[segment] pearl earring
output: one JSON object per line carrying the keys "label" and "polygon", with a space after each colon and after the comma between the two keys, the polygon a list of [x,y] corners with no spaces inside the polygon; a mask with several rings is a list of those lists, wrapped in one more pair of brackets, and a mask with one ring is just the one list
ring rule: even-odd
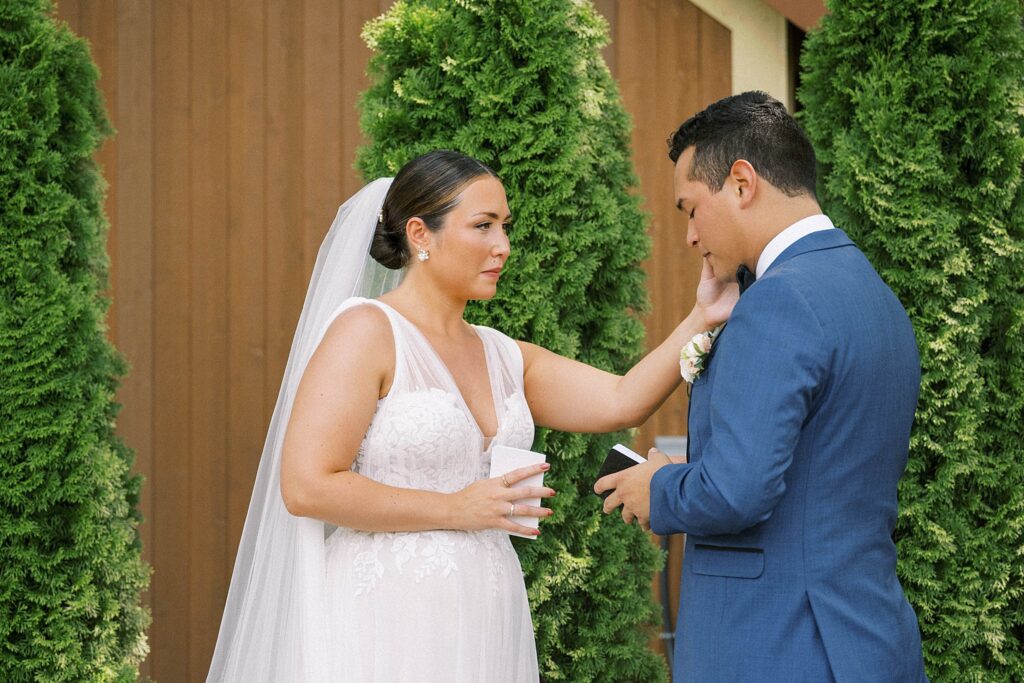
{"label": "pearl earring", "polygon": [[421,247],[418,251],[417,257],[419,261],[424,262],[429,259],[429,252]]}

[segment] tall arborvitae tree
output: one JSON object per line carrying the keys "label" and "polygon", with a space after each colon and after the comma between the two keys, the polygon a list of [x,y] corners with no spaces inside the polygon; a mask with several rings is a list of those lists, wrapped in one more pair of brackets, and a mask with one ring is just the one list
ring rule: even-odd
{"label": "tall arborvitae tree", "polygon": [[[598,51],[606,41],[606,25],[588,2],[559,0],[405,0],[366,27],[364,36],[374,53],[371,63],[372,88],[363,97],[363,130],[372,143],[360,151],[359,166],[367,179],[394,174],[406,160],[435,148],[455,149],[479,159],[496,169],[505,185],[514,217],[512,253],[496,299],[469,307],[471,320],[611,371],[624,372],[641,354],[643,330],[634,314],[645,306],[644,278],[638,263],[648,251],[644,217],[632,193],[636,180],[629,156],[629,124],[616,87]],[[607,447],[629,435],[587,436],[540,431],[534,447],[547,453],[554,466],[545,481],[559,491],[539,541],[517,542],[529,589],[543,678],[548,681],[664,681],[664,662],[646,647],[657,614],[649,588],[661,556],[641,530],[625,526],[617,516],[604,517],[591,487]]]}
{"label": "tall arborvitae tree", "polygon": [[1024,65],[1020,0],[928,0],[921,2],[834,0],[820,28],[808,37],[800,99],[805,107],[803,119],[821,160],[819,192],[826,212],[859,243],[907,308],[916,330],[923,371],[920,400],[911,445],[911,460],[900,489],[901,514],[898,527],[899,574],[921,623],[927,669],[933,681],[1024,681],[1024,286],[1024,192],[1022,188]]}
{"label": "tall arborvitae tree", "polygon": [[0,311],[0,680],[10,683],[25,681],[134,681],[147,649],[144,632],[149,616],[139,603],[149,572],[140,559],[136,506],[140,480],[129,473],[132,454],[114,435],[114,392],[124,365],[104,335],[108,261],[105,253],[106,223],[102,210],[104,184],[91,157],[109,130],[97,84],[97,74],[86,44],[53,18],[48,0],[0,0]]}

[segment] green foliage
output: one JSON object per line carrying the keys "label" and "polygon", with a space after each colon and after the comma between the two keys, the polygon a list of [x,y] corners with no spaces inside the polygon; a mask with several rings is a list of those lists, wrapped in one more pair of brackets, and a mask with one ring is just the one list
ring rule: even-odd
{"label": "green foliage", "polygon": [[134,681],[147,648],[144,631],[149,619],[138,598],[148,579],[136,531],[139,479],[129,474],[132,454],[114,435],[114,392],[124,364],[105,338],[107,256],[105,252],[106,223],[102,212],[103,182],[91,157],[109,131],[87,45],[54,19],[48,0],[0,0],[0,217],[0,679],[8,683],[23,681]]}
{"label": "green foliage", "polygon": [[911,461],[900,488],[901,513],[897,533],[900,577],[921,623],[927,669],[933,681],[1020,681],[1024,679],[1024,292],[1024,191],[1022,185],[1024,90],[1024,44],[1020,0],[934,0],[882,3],[865,0],[835,0],[820,28],[808,37],[801,100],[806,107],[803,120],[821,160],[819,192],[827,213],[858,242],[905,305],[915,326],[923,369],[921,395],[911,443]]}
{"label": "green foliage", "polygon": [[[634,313],[647,304],[640,262],[648,250],[644,217],[632,192],[636,184],[629,151],[629,125],[616,86],[598,52],[606,40],[606,25],[587,1],[556,0],[406,0],[367,26],[363,35],[375,54],[370,65],[373,84],[362,99],[364,132],[372,142],[360,152],[358,165],[366,179],[394,174],[409,158],[436,148],[454,149],[482,160],[496,170],[504,182],[515,221],[511,256],[495,300],[470,305],[469,318],[593,365],[622,373],[641,354],[643,330]],[[540,431],[535,447],[548,453],[554,465],[547,480],[559,493],[539,541],[517,543],[529,589],[543,678],[547,681],[653,681],[666,679],[664,662],[646,646],[658,614],[649,588],[662,557],[644,533],[600,512],[600,500],[589,491],[607,447],[629,435],[575,435]]]}

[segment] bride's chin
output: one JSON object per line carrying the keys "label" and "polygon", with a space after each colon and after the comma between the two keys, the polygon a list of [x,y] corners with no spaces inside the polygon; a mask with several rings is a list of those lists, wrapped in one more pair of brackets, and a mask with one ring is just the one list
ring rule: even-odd
{"label": "bride's chin", "polygon": [[494,285],[488,288],[479,288],[474,291],[469,298],[472,300],[491,300],[496,294],[497,287]]}

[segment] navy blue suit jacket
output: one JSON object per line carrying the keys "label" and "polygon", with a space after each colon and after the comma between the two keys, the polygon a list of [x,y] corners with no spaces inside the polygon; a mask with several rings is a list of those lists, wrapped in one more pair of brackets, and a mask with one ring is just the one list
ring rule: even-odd
{"label": "navy blue suit jacket", "polygon": [[790,246],[742,296],[714,346],[709,364],[692,386],[689,432],[691,463],[662,467],[651,481],[651,529],[659,534],[687,533],[675,651],[675,678],[684,682],[926,682],[917,619],[898,582],[893,531],[897,516],[897,483],[905,468],[920,379],[920,367],[913,330],[903,307],[857,247],[838,229],[809,234]]}

